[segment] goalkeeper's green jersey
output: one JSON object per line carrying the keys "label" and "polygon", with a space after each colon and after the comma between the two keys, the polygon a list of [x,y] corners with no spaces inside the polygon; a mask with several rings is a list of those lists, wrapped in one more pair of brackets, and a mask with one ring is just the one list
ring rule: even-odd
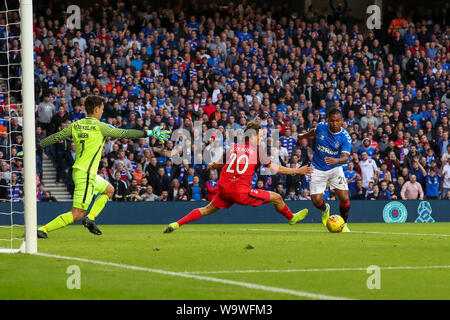
{"label": "goalkeeper's green jersey", "polygon": [[68,127],[44,139],[40,143],[40,147],[44,148],[61,140],[72,137],[74,141],[76,149],[76,159],[73,168],[81,170],[93,176],[93,177],[97,174],[99,163],[101,158],[102,150],[106,137],[119,138],[128,138],[133,139],[143,137],[145,136],[145,131],[141,130],[128,130],[115,128],[114,126],[101,122],[94,118],[89,117],[77,121],[73,123]]}

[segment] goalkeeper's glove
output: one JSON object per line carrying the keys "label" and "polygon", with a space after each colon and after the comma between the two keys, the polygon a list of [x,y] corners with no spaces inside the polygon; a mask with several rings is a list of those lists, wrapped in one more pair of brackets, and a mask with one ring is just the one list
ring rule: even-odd
{"label": "goalkeeper's glove", "polygon": [[157,126],[151,130],[145,130],[148,137],[152,137],[157,139],[162,143],[166,142],[170,137],[170,131],[166,130],[161,130],[163,129],[162,126]]}

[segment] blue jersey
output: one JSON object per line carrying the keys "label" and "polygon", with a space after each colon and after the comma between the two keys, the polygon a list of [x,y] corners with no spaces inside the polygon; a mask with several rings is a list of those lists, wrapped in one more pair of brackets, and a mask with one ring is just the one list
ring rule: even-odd
{"label": "blue jersey", "polygon": [[433,178],[431,175],[427,174],[425,178],[426,180],[426,194],[427,196],[431,196],[438,197],[439,195],[439,189],[440,177],[437,175],[436,174]]}
{"label": "blue jersey", "polygon": [[[357,172],[353,170],[351,171],[347,171],[349,170],[345,171],[344,172],[345,177],[349,180],[353,178],[357,173]],[[355,189],[356,191],[356,179],[355,179],[348,183],[349,192],[350,190],[351,194]]]}
{"label": "blue jersey", "polygon": [[358,153],[360,156],[362,152],[366,152],[369,158],[372,159],[374,154],[376,150],[375,148],[370,146],[369,148],[366,148],[362,146],[358,151]]}
{"label": "blue jersey", "polygon": [[316,141],[312,163],[315,168],[322,171],[326,171],[342,165],[337,164],[337,165],[328,166],[325,161],[325,157],[340,158],[342,152],[346,152],[350,155],[351,147],[351,138],[347,131],[343,128],[341,128],[341,131],[337,133],[332,133],[329,128],[329,123],[319,123],[315,129],[316,135]]}

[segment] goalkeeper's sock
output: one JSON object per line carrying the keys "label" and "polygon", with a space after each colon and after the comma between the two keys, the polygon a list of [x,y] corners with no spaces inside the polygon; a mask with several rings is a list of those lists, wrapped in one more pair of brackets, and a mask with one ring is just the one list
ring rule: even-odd
{"label": "goalkeeper's sock", "polygon": [[346,201],[348,202],[341,202],[340,205],[340,214],[342,218],[343,218],[346,223],[348,218],[350,207],[350,201]]}
{"label": "goalkeeper's sock", "polygon": [[184,224],[200,219],[202,216],[202,215],[199,209],[193,209],[189,214],[177,221],[180,227],[181,226]]}
{"label": "goalkeeper's sock", "polygon": [[90,220],[94,221],[95,219],[101,211],[102,211],[109,199],[109,197],[105,194],[100,194],[102,195],[98,196],[93,205],[88,215],[87,216]]}
{"label": "goalkeeper's sock", "polygon": [[293,217],[293,215],[291,211],[287,205],[286,203],[283,208],[278,210],[278,209],[276,210],[289,220],[291,220]]}
{"label": "goalkeeper's sock", "polygon": [[72,212],[70,211],[68,212],[60,215],[56,218],[44,226],[38,229],[47,233],[64,227],[74,222]]}

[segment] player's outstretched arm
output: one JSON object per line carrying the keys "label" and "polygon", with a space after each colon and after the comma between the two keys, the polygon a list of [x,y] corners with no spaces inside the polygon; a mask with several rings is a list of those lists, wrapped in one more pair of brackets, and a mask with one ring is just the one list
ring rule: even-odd
{"label": "player's outstretched arm", "polygon": [[280,166],[274,163],[270,163],[269,168],[270,170],[276,174],[289,175],[299,174],[302,175],[309,175],[313,172],[314,168],[311,166],[303,166],[299,168],[290,168],[282,166]]}
{"label": "player's outstretched arm", "polygon": [[123,129],[116,128],[105,123],[101,123],[100,128],[101,132],[104,137],[118,138],[122,138],[135,139],[143,137],[154,137],[163,143],[168,140],[170,136],[170,132],[166,130],[162,130],[162,127],[160,126],[155,127],[153,130],[145,130]]}
{"label": "player's outstretched arm", "polygon": [[71,125],[60,131],[49,136],[41,141],[40,141],[39,145],[42,149],[43,148],[47,147],[64,139],[72,137],[72,125]]}

